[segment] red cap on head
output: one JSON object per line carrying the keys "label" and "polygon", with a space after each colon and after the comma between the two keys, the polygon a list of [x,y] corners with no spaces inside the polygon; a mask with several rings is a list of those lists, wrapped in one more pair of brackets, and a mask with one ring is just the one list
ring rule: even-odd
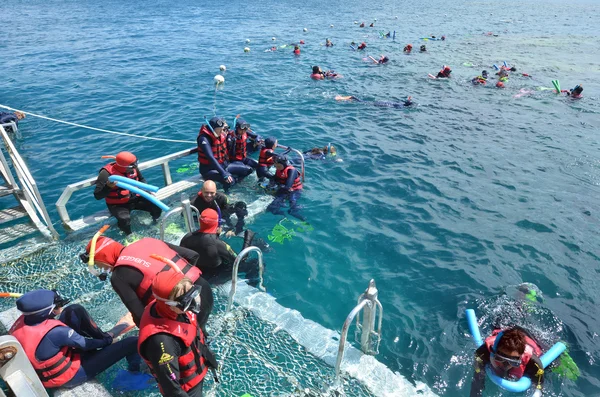
{"label": "red cap on head", "polygon": [[499,81],[496,83],[496,87],[500,88],[504,88],[504,83],[500,81]]}
{"label": "red cap on head", "polygon": [[123,172],[127,171],[130,166],[134,164],[137,160],[136,156],[130,152],[123,151],[123,152],[118,153],[116,157],[116,167],[119,171]]}
{"label": "red cap on head", "polygon": [[206,233],[216,233],[219,226],[219,214],[214,210],[209,208],[202,211],[200,219],[200,231]]}
{"label": "red cap on head", "polygon": [[[118,242],[114,240],[107,237],[100,236],[97,240],[96,245],[95,255],[94,257],[95,261],[106,263],[110,265],[115,265],[120,254],[124,246]],[[91,239],[86,248],[86,251],[89,255],[91,247]]]}
{"label": "red cap on head", "polygon": [[183,273],[175,271],[171,269],[172,270],[163,271],[159,273],[154,279],[152,283],[152,290],[154,295],[158,297],[167,300],[173,289],[185,276]]}

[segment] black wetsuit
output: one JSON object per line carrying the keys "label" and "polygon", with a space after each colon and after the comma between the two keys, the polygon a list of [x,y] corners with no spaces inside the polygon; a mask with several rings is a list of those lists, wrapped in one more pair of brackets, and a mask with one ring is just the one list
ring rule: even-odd
{"label": "black wetsuit", "polygon": [[[485,379],[486,377],[485,366],[490,365],[490,352],[486,345],[484,344],[475,351],[475,371],[471,386],[470,397],[481,397],[485,386]],[[524,376],[528,376],[532,381],[532,383],[541,389],[543,382],[544,373],[543,366],[540,359],[533,354],[526,366]]]}
{"label": "black wetsuit", "polygon": [[[4,112],[0,112],[0,124],[7,124],[13,122],[18,126],[18,118],[15,114],[15,113]],[[6,126],[5,129],[8,132],[12,132],[12,127]]]}
{"label": "black wetsuit", "polygon": [[[130,210],[140,210],[149,212],[154,220],[158,219],[160,217],[162,210],[151,202],[140,196],[133,195],[128,202],[123,204],[107,204],[109,211],[118,221],[118,226],[124,233],[128,235],[132,233],[131,229]],[[111,190],[107,185],[110,175],[106,169],[102,169],[99,174],[95,184],[94,196],[97,201],[107,197]],[[146,182],[138,168],[137,167],[136,169],[140,182]]]}
{"label": "black wetsuit", "polygon": [[[180,245],[183,247],[193,250],[199,254],[200,258],[197,265],[202,271],[204,277],[212,283],[221,283],[231,278],[233,264],[237,256],[234,250],[214,233],[207,233],[196,231],[185,235],[182,239]],[[256,277],[257,273],[256,261],[241,261],[239,271],[246,273],[246,277],[250,279]],[[243,249],[251,244],[252,239],[245,238]]]}
{"label": "black wetsuit", "polygon": [[[110,279],[112,287],[119,296],[124,304],[131,313],[135,324],[139,327],[141,318],[145,308],[144,304],[137,295],[136,291],[143,279],[142,273],[138,270],[129,266],[118,266],[113,271]],[[203,328],[213,308],[213,297],[211,288],[206,280],[201,277],[194,283],[203,287],[201,291],[201,310],[198,316],[198,322]],[[199,255],[195,251],[178,246],[166,243],[173,251],[193,265],[197,265]]]}
{"label": "black wetsuit", "polygon": [[407,100],[403,102],[381,101],[375,101],[371,102],[367,101],[364,101],[354,96],[351,96],[350,99],[354,101],[368,104],[372,104],[374,106],[378,107],[399,108],[408,107],[413,105],[413,102],[411,100]]}
{"label": "black wetsuit", "polygon": [[[195,199],[193,200],[192,205],[197,208],[200,213],[209,208],[221,213],[222,218],[230,229],[234,229],[236,235],[241,233],[245,224],[244,218],[247,214],[246,205],[244,202],[237,202],[234,206],[230,205],[226,195],[220,192],[217,192],[213,201],[207,202],[201,195],[197,195]],[[233,226],[230,218],[232,214],[236,214],[237,220],[235,227]]]}

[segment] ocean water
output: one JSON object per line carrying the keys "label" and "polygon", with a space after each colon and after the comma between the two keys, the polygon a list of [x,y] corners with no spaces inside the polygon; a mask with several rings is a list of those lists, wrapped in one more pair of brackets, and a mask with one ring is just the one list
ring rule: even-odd
{"label": "ocean water", "polygon": [[[266,285],[279,302],[328,328],[337,330],[372,277],[377,283],[385,313],[380,360],[412,381],[423,381],[441,396],[462,396],[469,392],[472,347],[463,310],[473,306],[489,323],[507,302],[497,297],[524,281],[535,284],[544,294],[539,327],[549,341],[565,340],[582,374],[576,382],[548,376],[549,396],[600,396],[598,331],[600,323],[598,284],[600,269],[597,196],[600,191],[598,47],[600,6],[596,1],[526,1],[514,3],[487,1],[340,1],[172,2],[64,1],[52,2],[3,0],[2,7],[0,104],[80,124],[141,135],[193,141],[204,116],[241,114],[262,136],[276,136],[283,144],[302,149],[334,143],[343,162],[308,162],[302,204],[314,231],[299,233],[267,254]],[[94,175],[104,163],[99,157],[130,149],[143,161],[190,147],[186,144],[160,142],[106,134],[28,116],[21,124],[22,139],[15,143],[34,175],[58,228],[60,223],[53,205],[66,185]],[[60,277],[49,277],[50,272],[5,286],[21,290],[43,285],[62,286],[80,282],[81,272],[70,271],[76,262],[57,258]],[[534,77],[511,76],[506,88],[472,86],[469,79],[505,61]],[[335,102],[335,95],[354,95],[365,100],[401,100],[410,94],[418,105],[406,110],[373,107],[367,104]],[[552,79],[559,79],[564,89],[582,83],[584,99],[575,101],[535,87],[551,87]],[[268,236],[280,217],[264,213],[251,225],[262,237]],[[308,79],[313,65],[336,70],[344,79],[316,82]],[[72,211],[78,216],[103,208],[89,196],[76,199]],[[451,81],[428,80],[444,63],[454,68]],[[272,46],[300,41],[306,41],[298,58],[288,48],[263,52]],[[215,92],[213,78],[222,63],[227,66],[223,88]],[[386,66],[373,66],[361,58],[386,54],[392,59]],[[426,44],[429,52],[402,55],[403,46]],[[367,41],[368,51],[360,54],[349,49],[350,41]],[[419,40],[430,35],[447,35],[446,42]],[[396,40],[380,39],[378,32],[396,31]],[[359,28],[353,21],[371,23],[376,17],[375,28]],[[150,172],[147,179],[160,183],[160,174]],[[325,37],[334,41],[334,48],[324,48]],[[490,396],[503,393],[488,384]],[[515,99],[521,89],[534,91]]]}

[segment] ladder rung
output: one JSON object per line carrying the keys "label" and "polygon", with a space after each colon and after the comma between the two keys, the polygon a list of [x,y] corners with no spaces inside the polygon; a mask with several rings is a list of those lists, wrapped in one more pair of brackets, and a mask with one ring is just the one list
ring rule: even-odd
{"label": "ladder rung", "polygon": [[23,207],[19,206],[18,206],[16,207],[5,209],[0,211],[0,224],[8,222],[17,219],[21,218],[27,215],[26,211]]}
{"label": "ladder rung", "polygon": [[4,228],[0,229],[0,244],[6,243],[17,239],[32,233],[38,231],[37,227],[26,224],[18,224],[11,227]]}

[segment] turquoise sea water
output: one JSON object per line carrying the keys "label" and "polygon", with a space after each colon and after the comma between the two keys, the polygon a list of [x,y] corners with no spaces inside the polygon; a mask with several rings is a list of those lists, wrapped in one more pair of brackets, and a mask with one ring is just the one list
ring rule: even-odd
{"label": "turquoise sea water", "polygon": [[[276,135],[282,143],[302,149],[334,143],[343,163],[308,162],[303,205],[314,231],[300,234],[268,254],[267,286],[280,303],[329,328],[338,329],[370,278],[376,279],[385,313],[380,361],[412,380],[425,382],[440,395],[459,396],[469,393],[471,345],[463,309],[477,306],[491,322],[497,296],[520,282],[535,283],[544,294],[544,307],[555,314],[541,327],[566,342],[583,375],[576,383],[549,377],[550,395],[583,396],[600,395],[598,334],[600,298],[597,287],[600,271],[597,194],[600,190],[598,49],[600,5],[595,1],[498,3],[490,1],[322,2],[310,1],[209,2],[5,1],[2,5],[0,104],[99,128],[193,141],[204,116],[217,113],[230,119],[240,113],[262,136]],[[20,124],[23,137],[16,145],[31,168],[58,228],[58,217],[52,205],[67,184],[93,176],[103,164],[100,156],[130,149],[142,160],[188,148],[186,144],[163,143],[109,135],[29,117]],[[534,78],[512,77],[504,90],[472,86],[469,79],[505,60]],[[337,94],[354,95],[366,100],[401,100],[411,94],[418,106],[405,111],[334,101]],[[575,101],[543,91],[514,99],[521,88],[551,87],[551,79],[559,79],[564,89],[582,83],[584,99]],[[337,71],[345,77],[337,81],[314,82],[308,78],[312,64]],[[279,218],[265,213],[252,226],[265,237]],[[288,49],[264,53],[273,43],[279,45],[306,40],[299,58]],[[90,197],[76,202],[75,215],[103,208]],[[429,80],[444,63],[454,68],[451,81]],[[361,58],[386,54],[392,59],[387,66],[373,67]],[[225,63],[225,86],[215,96],[213,77]],[[428,53],[401,54],[406,43],[427,45]],[[367,41],[369,51],[359,54],[348,48],[350,41]],[[64,289],[82,275],[68,277],[51,281]],[[396,30],[396,42],[380,39],[377,31]],[[446,34],[447,42],[420,42],[420,37]],[[18,289],[44,284],[32,279],[9,285]],[[353,21],[370,23],[376,17],[376,27],[360,29]],[[326,37],[336,43],[333,48],[322,47]],[[76,263],[56,263],[62,271]],[[159,182],[159,174],[150,173],[147,178]],[[499,37],[481,35],[491,31]]]}

